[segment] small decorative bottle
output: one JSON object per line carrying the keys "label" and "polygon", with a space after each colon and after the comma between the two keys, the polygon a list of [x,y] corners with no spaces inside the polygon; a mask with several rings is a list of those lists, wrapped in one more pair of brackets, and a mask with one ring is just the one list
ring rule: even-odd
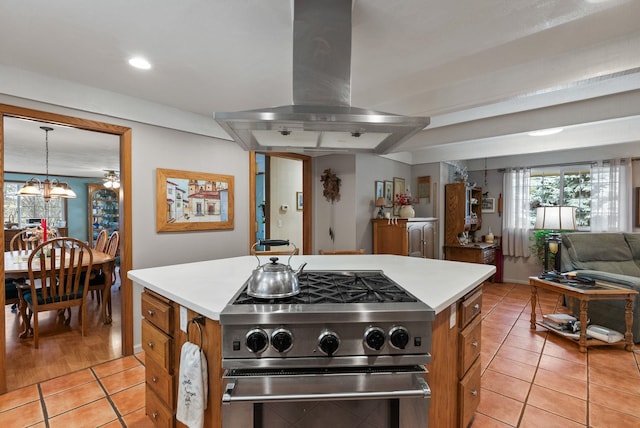
{"label": "small decorative bottle", "polygon": [[486,243],[493,243],[494,241],[494,236],[492,232],[490,227],[489,226],[488,233],[485,238]]}

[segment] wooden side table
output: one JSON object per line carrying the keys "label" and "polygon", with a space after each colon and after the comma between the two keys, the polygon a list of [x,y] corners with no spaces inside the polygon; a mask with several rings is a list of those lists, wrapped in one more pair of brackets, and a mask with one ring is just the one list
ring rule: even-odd
{"label": "wooden side table", "polygon": [[633,351],[633,335],[631,330],[633,321],[633,314],[632,310],[633,302],[638,292],[628,288],[598,281],[594,285],[576,284],[556,282],[541,279],[537,277],[530,277],[531,295],[531,316],[530,327],[534,330],[539,325],[554,333],[567,337],[567,335],[541,322],[537,322],[536,316],[537,292],[538,288],[545,289],[579,299],[580,305],[580,312],[579,319],[581,328],[578,343],[581,352],[586,352],[587,347],[597,345],[615,345],[621,342],[615,342],[611,343],[592,338],[587,339],[586,332],[588,316],[588,302],[594,300],[626,300],[625,307],[625,321],[626,329],[624,339],[626,351]]}

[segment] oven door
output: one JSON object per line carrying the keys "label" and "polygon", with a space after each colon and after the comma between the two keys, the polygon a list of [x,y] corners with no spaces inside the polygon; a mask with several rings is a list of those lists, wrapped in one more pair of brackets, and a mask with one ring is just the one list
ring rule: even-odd
{"label": "oven door", "polygon": [[306,369],[284,370],[232,370],[225,373],[225,387],[223,397],[223,428],[305,427],[318,426],[335,428],[346,427],[427,427],[429,404],[431,392],[425,379],[426,371],[422,366],[407,367],[346,369],[326,369],[318,370]]}

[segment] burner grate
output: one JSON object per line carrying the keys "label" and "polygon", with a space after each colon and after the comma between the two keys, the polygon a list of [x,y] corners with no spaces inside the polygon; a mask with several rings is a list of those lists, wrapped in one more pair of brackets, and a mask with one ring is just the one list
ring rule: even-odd
{"label": "burner grate", "polygon": [[418,302],[415,298],[380,271],[348,271],[343,272],[325,271],[310,271],[301,273],[299,278],[301,291],[298,295],[279,299],[260,299],[247,295],[246,286],[233,304],[311,304],[334,303],[381,303],[404,302]]}

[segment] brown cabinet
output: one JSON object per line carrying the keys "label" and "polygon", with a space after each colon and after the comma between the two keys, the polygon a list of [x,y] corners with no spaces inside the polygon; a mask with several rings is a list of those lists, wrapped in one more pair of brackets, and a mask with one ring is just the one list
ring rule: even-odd
{"label": "brown cabinet", "polygon": [[475,244],[445,246],[444,250],[445,252],[445,259],[450,260],[473,263],[484,264],[495,264],[495,248],[494,244],[478,243],[473,243]]}
{"label": "brown cabinet", "polygon": [[174,329],[174,308],[172,302],[165,298],[149,291],[145,291],[141,297],[142,316],[146,317],[142,321],[142,347],[145,352],[146,408],[146,414],[153,422],[156,427],[174,427],[175,402],[174,398],[175,384],[175,378],[174,371],[177,367],[174,360],[175,350],[173,337]]}
{"label": "brown cabinet", "polygon": [[481,366],[480,362],[481,342],[481,326],[482,294],[480,286],[446,309],[437,314],[433,324],[432,341],[432,362],[426,366],[429,371],[429,382],[432,388],[429,418],[429,426],[444,427],[468,427],[480,400],[480,382]]}
{"label": "brown cabinet", "polygon": [[373,254],[385,254],[406,255],[414,257],[433,258],[438,258],[438,220],[435,218],[403,219],[373,219]]}
{"label": "brown cabinet", "polygon": [[407,219],[373,219],[373,254],[383,254],[408,255]]}
{"label": "brown cabinet", "polygon": [[[145,289],[141,297],[141,310],[144,318],[142,322],[142,346],[145,351],[146,414],[156,427],[186,427],[176,419],[180,355],[182,346],[187,340],[186,332],[180,329],[180,310],[178,305],[170,300],[149,290]],[[221,428],[222,385],[221,348],[221,328],[219,323],[210,319],[201,317],[196,312],[186,309],[186,320],[189,325],[189,341],[200,345],[207,359],[209,388],[207,408],[205,412],[204,428]],[[197,317],[203,319],[199,329],[190,321]]]}
{"label": "brown cabinet", "polygon": [[472,232],[480,229],[482,222],[482,214],[481,210],[482,202],[482,188],[468,186],[464,183],[450,183],[445,186],[445,245],[459,245],[458,236],[466,232]]}

